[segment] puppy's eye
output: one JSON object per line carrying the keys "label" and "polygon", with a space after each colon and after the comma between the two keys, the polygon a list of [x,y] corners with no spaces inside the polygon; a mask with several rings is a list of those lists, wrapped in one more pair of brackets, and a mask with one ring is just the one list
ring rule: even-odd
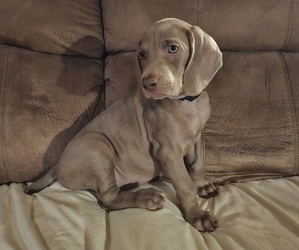
{"label": "puppy's eye", "polygon": [[145,58],[145,52],[144,51],[140,51],[138,54],[139,58],[142,60],[146,59]]}
{"label": "puppy's eye", "polygon": [[179,49],[179,47],[175,45],[171,45],[168,47],[168,51],[171,53],[176,53]]}

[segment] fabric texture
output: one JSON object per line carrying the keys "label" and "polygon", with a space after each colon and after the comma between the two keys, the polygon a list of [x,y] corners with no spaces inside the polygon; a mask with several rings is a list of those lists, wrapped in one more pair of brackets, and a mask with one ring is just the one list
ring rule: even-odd
{"label": "fabric texture", "polygon": [[25,185],[21,184],[1,185],[0,190],[1,203],[0,210],[0,229],[1,249],[103,249],[108,250],[120,249],[124,250],[151,249],[191,250],[198,249],[216,250],[239,249],[252,249],[256,250],[273,249],[295,250],[299,243],[299,220],[297,203],[299,191],[299,177],[292,177],[283,179],[255,181],[225,185],[218,188],[219,196],[206,200],[199,198],[200,206],[212,212],[219,221],[219,227],[215,232],[202,234],[185,221],[180,210],[172,185],[166,182],[156,182],[143,186],[142,188],[153,186],[163,191],[166,198],[165,206],[159,211],[149,211],[145,209],[127,209],[108,213],[98,205],[96,199],[89,193],[85,191],[72,192],[62,187],[58,182],[33,196],[24,195],[23,190]]}

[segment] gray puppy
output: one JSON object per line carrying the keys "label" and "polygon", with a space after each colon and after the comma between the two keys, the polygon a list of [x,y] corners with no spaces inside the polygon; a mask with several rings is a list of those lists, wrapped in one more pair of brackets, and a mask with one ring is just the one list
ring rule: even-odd
{"label": "gray puppy", "polygon": [[217,222],[208,211],[204,211],[199,207],[197,195],[207,198],[217,195],[216,189],[212,183],[204,178],[204,172],[200,149],[201,132],[210,114],[210,107],[208,95],[205,88],[222,65],[222,55],[215,41],[198,27],[189,24],[181,20],[169,18],[156,22],[144,33],[140,42],[138,60],[141,72],[141,80],[139,86],[134,93],[118,101],[98,116],[91,122],[68,144],[59,161],[46,175],[25,189],[26,193],[30,194],[39,191],[56,179],[66,188],[74,190],[93,190],[104,207],[108,210],[114,210],[132,207],[145,208],[151,210],[157,210],[163,207],[164,199],[160,191],[153,188],[143,189],[134,192],[129,190],[123,191],[120,187],[133,183],[137,185],[147,183],[156,176],[163,172],[170,178],[184,212],[185,219],[200,231],[213,231],[217,226]]}

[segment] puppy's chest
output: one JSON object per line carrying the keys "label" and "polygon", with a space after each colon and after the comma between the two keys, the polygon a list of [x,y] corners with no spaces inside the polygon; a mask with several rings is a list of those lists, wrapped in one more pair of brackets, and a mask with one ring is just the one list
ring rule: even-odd
{"label": "puppy's chest", "polygon": [[174,116],[176,117],[177,115],[177,119],[174,120],[175,123],[177,123],[180,129],[180,133],[185,134],[189,134],[193,136],[197,135],[199,133],[202,126],[202,120],[199,111],[193,106],[189,107],[189,105],[186,109],[182,109]]}
{"label": "puppy's chest", "polygon": [[170,134],[174,137],[179,134],[181,135],[185,134],[189,134],[196,135],[199,131],[202,126],[203,121],[200,112],[198,108],[195,103],[185,102],[180,101],[175,103],[167,102],[166,104],[162,105],[156,109],[148,116],[148,121],[155,130],[163,131],[163,133]]}

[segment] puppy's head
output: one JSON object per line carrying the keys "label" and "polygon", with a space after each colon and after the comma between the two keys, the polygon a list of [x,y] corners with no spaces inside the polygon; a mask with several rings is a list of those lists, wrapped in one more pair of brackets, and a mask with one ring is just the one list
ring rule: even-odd
{"label": "puppy's head", "polygon": [[215,41],[198,27],[177,19],[171,18],[167,18],[155,23],[146,30],[143,35],[140,42],[140,47],[138,53],[138,59],[141,72],[141,84],[143,92],[146,98],[160,99],[167,98],[177,99],[186,96],[195,96],[201,93],[211,80],[222,65],[222,55]]}

